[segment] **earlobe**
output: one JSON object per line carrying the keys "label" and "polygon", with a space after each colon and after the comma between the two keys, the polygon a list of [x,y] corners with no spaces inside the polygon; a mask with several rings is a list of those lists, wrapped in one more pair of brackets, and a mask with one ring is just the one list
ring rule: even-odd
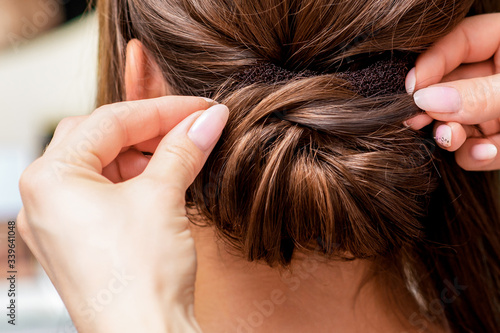
{"label": "earlobe", "polygon": [[163,76],[161,69],[148,53],[143,44],[138,39],[133,39],[127,43],[125,74],[125,82],[126,100],[128,101],[152,98],[164,96],[168,94],[168,87]]}

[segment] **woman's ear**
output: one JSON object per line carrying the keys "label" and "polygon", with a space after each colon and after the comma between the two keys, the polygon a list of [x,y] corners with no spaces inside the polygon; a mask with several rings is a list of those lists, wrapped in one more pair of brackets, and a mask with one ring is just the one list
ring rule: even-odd
{"label": "woman's ear", "polygon": [[126,96],[127,101],[161,97],[169,94],[168,85],[158,64],[152,58],[139,40],[134,39],[128,42],[126,53],[125,84]]}

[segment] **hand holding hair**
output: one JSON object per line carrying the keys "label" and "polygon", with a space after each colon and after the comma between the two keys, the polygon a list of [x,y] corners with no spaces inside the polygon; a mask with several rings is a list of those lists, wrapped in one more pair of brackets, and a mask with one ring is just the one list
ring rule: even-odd
{"label": "hand holding hair", "polygon": [[411,119],[408,124],[413,128],[418,129],[429,124],[435,119],[434,131],[437,143],[443,148],[449,151],[455,151],[456,161],[465,170],[493,170],[500,169],[500,90],[500,13],[468,17],[448,35],[443,38],[418,58],[415,69],[411,70],[406,79],[407,90],[414,93],[415,103],[427,113]]}
{"label": "hand holding hair", "polygon": [[[196,270],[196,254],[185,211],[185,191],[199,172],[217,141],[228,118],[228,108],[222,105],[216,105],[202,98],[169,96],[155,99],[114,104],[101,107],[88,117],[71,118],[59,124],[54,138],[44,155],[27,168],[20,179],[20,189],[24,205],[18,217],[18,225],[20,233],[49,276],[62,298],[79,332],[201,332],[193,314],[194,285]],[[144,148],[154,153],[150,159],[141,153]]]}

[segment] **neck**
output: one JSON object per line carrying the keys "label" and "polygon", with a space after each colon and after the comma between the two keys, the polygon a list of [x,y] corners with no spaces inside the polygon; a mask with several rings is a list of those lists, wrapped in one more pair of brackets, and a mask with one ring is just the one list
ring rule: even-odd
{"label": "neck", "polygon": [[195,240],[198,259],[198,267],[195,294],[195,315],[204,333],[221,332],[254,333],[265,332],[384,332],[423,331],[421,325],[412,327],[400,319],[385,301],[374,279],[365,280],[373,265],[367,260],[339,261],[327,261],[319,255],[299,255],[293,259],[290,269],[279,270],[260,263],[251,263],[230,253],[225,245],[216,239],[211,228],[201,228],[192,226],[193,236]]}

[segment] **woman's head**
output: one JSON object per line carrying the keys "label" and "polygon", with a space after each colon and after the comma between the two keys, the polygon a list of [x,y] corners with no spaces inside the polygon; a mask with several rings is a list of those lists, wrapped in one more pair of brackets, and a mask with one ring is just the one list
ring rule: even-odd
{"label": "woman's head", "polygon": [[[425,211],[425,197],[432,191],[437,176],[420,135],[403,127],[402,122],[419,111],[403,91],[398,95],[363,97],[338,72],[373,65],[375,57],[410,57],[450,30],[467,13],[470,2],[412,0],[408,1],[350,1],[348,7],[344,1],[316,0],[292,1],[227,1],[223,0],[147,1],[109,1],[110,12],[116,16],[118,27],[108,27],[117,36],[114,45],[105,45],[115,51],[100,50],[112,59],[116,67],[106,69],[114,75],[123,71],[125,43],[136,37],[158,65],[172,93],[212,97],[228,105],[231,111],[230,120],[218,146],[190,192],[192,200],[205,217],[250,259],[264,259],[271,265],[288,263],[295,247],[307,247],[319,240],[326,253],[338,249],[358,257],[369,257],[391,251],[393,246],[400,247],[419,238],[421,226],[418,219]],[[284,81],[249,85],[234,83],[236,76],[261,63],[270,63],[293,72],[313,71],[319,75]],[[100,96],[108,102],[123,99],[124,88],[119,75],[112,90],[101,90],[114,96]]]}
{"label": "woman's head", "polygon": [[[227,105],[231,109],[230,119],[220,141],[188,193],[188,202],[198,210],[201,218],[218,231],[220,236],[248,260],[262,260],[272,266],[288,265],[295,250],[319,249],[328,257],[370,258],[402,281],[425,272],[429,275],[416,282],[427,302],[438,295],[445,281],[458,277],[472,286],[491,277],[479,277],[492,262],[485,254],[488,247],[498,253],[498,233],[491,226],[491,220],[499,221],[498,210],[488,189],[481,199],[462,192],[483,186],[489,174],[467,175],[458,168],[449,154],[435,150],[428,132],[418,132],[405,128],[401,123],[419,111],[405,92],[387,94],[383,91],[363,95],[344,74],[359,71],[383,59],[409,60],[452,29],[468,13],[473,1],[434,0],[366,1],[296,0],[110,0],[99,3],[101,36],[100,105],[125,99],[126,44],[133,39],[138,39],[157,71],[161,73],[170,93],[211,97]],[[463,318],[458,325],[469,327],[479,320],[479,308],[489,313],[489,327],[493,327],[492,306],[465,297],[452,306],[448,318]],[[295,75],[286,80],[248,83],[244,73],[263,64],[271,64]],[[478,276],[467,277],[468,267],[480,256],[485,262],[474,264]],[[449,249],[465,255],[457,260]],[[482,294],[495,285],[473,291]],[[491,239],[481,239],[483,233],[491,234]],[[457,248],[470,240],[470,247]],[[477,220],[477,226],[465,225]]]}

